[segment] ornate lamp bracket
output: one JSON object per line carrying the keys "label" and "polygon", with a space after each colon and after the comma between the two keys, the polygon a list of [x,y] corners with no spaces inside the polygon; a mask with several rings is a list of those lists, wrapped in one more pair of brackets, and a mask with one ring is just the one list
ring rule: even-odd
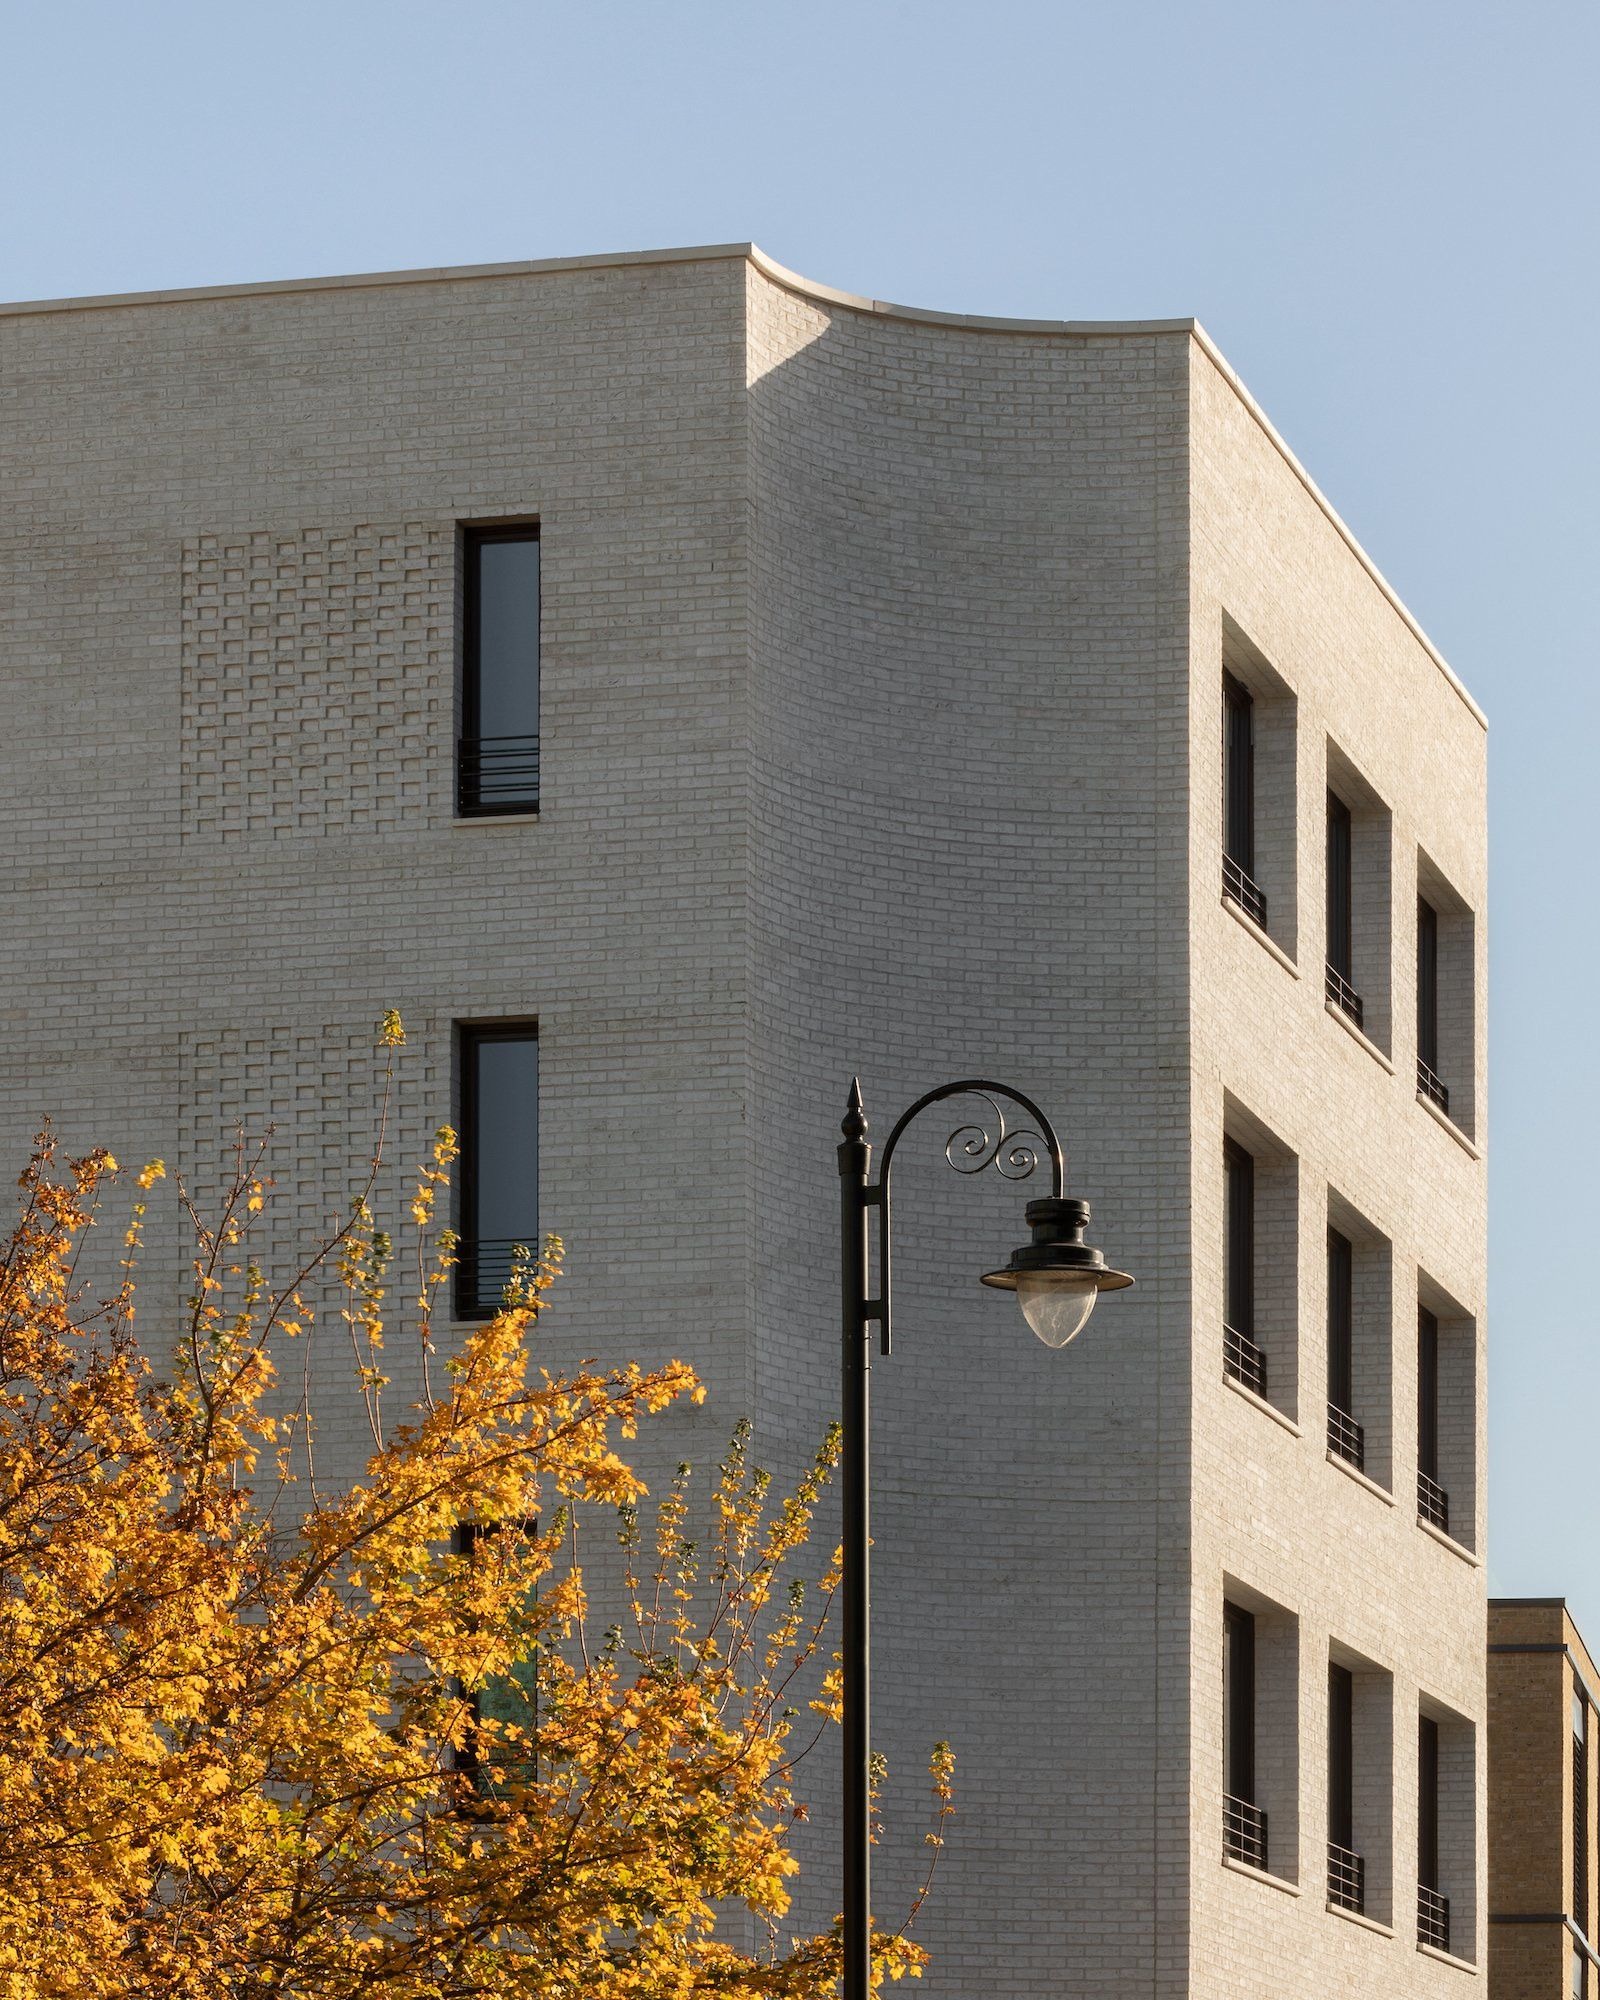
{"label": "ornate lamp bracket", "polygon": [[[962,1079],[927,1092],[901,1114],[883,1146],[877,1180],[867,1183],[871,1148],[867,1141],[868,1126],[857,1078],[853,1083],[842,1129],[841,1167],[849,1150],[863,1178],[861,1203],[876,1210],[878,1292],[861,1300],[861,1321],[878,1323],[881,1354],[891,1351],[891,1169],[901,1135],[924,1110],[946,1099],[969,1094],[985,1101],[988,1113],[981,1121],[962,1124],[950,1133],[943,1151],[952,1170],[970,1176],[991,1169],[1007,1182],[1022,1182],[1038,1171],[1042,1154],[1049,1159],[1052,1196],[1064,1195],[1065,1173],[1062,1146],[1048,1118],[1032,1098],[988,1079]],[[1015,1110],[1023,1116],[1012,1123]]]}

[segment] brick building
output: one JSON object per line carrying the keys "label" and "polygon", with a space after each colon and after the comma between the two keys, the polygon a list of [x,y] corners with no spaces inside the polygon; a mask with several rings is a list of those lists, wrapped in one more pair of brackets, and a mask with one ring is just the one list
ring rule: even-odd
{"label": "brick building", "polygon": [[1491,1599],[1489,1606],[1488,1743],[1489,1983],[1490,2000],[1594,2000],[1600,1964],[1594,1942],[1597,1883],[1597,1709],[1600,1705],[1600,1674],[1562,1599]]}
{"label": "brick building", "polygon": [[[838,1117],[857,1071],[878,1132],[928,1085],[987,1072],[1030,1092],[1057,1118],[1099,1242],[1140,1281],[1055,1355],[973,1280],[1018,1238],[1016,1189],[948,1174],[934,1132],[900,1155],[896,1351],[876,1380],[875,1723],[893,1770],[877,1906],[902,1908],[915,1874],[925,1746],[955,1742],[960,1814],[923,1933],[937,1958],[930,1996],[1443,1996],[1483,1961],[1484,719],[1198,326],[961,319],[844,296],[730,248],[18,306],[0,312],[4,616],[0,796],[12,882],[0,1127],[14,1154],[47,1110],[71,1140],[177,1159],[205,1187],[236,1121],[279,1120],[280,1227],[313,1224],[340,1202],[372,1106],[371,1023],[394,1005],[412,1032],[394,1158],[407,1163],[451,1111],[469,1125],[462,1221],[487,1290],[509,1239],[548,1226],[570,1249],[552,1357],[683,1354],[712,1385],[707,1408],[651,1435],[652,1463],[710,1459],[740,1414],[779,1468],[807,1456],[835,1407]],[[813,1823],[798,1922],[836,1910],[828,1745],[810,1763]],[[323,1464],[359,1463],[361,1419],[330,1346],[319,1391]]]}

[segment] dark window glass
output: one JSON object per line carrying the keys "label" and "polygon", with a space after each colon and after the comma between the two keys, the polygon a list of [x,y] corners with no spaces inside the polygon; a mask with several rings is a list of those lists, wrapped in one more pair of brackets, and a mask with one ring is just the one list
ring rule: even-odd
{"label": "dark window glass", "polygon": [[1439,1436],[1438,1322],[1435,1315],[1423,1306],[1418,1308],[1418,1471],[1434,1482],[1439,1478],[1438,1442]]}
{"label": "dark window glass", "polygon": [[1229,1602],[1224,1608],[1225,1625],[1224,1670],[1225,1776],[1229,1796],[1247,1803],[1255,1803],[1256,1778],[1255,1763],[1255,1615]]}
{"label": "dark window glass", "polygon": [[470,1317],[496,1310],[512,1270],[515,1247],[538,1250],[538,1041],[532,1026],[465,1027],[461,1033],[462,1191],[458,1294],[462,1316]]}
{"label": "dark window glass", "polygon": [[1439,1063],[1438,1010],[1438,914],[1430,904],[1419,897],[1417,937],[1417,1020],[1418,1060],[1431,1072],[1437,1074]]}
{"label": "dark window glass", "polygon": [[1338,1230],[1329,1228],[1327,1239],[1328,1289],[1328,1401],[1334,1408],[1350,1416],[1354,1410],[1353,1349],[1353,1255],[1351,1242]]}
{"label": "dark window glass", "polygon": [[1327,796],[1327,964],[1346,982],[1353,981],[1352,934],[1352,822],[1349,808],[1331,790]]}
{"label": "dark window glass", "polygon": [[462,718],[458,787],[458,810],[471,814],[531,810],[538,805],[539,732],[540,548],[537,528],[466,530]]}
{"label": "dark window glass", "polygon": [[1419,1717],[1418,1756],[1418,1878],[1420,1886],[1440,1893],[1439,1806],[1439,1725],[1426,1715]]}
{"label": "dark window glass", "polygon": [[1247,689],[1231,674],[1224,673],[1224,783],[1225,803],[1224,852],[1248,877],[1254,874],[1253,700]]}
{"label": "dark window glass", "polygon": [[1573,1835],[1572,1839],[1573,1919],[1579,1929],[1588,1934],[1589,1817],[1587,1755],[1587,1707],[1579,1696],[1574,1701],[1574,1723],[1572,1749]]}
{"label": "dark window glass", "polygon": [[1329,1764],[1328,1789],[1330,1842],[1347,1850],[1354,1850],[1353,1815],[1354,1786],[1353,1781],[1353,1676],[1351,1671],[1337,1664],[1329,1664]]}
{"label": "dark window glass", "polygon": [[1241,1334],[1254,1338],[1254,1158],[1244,1149],[1231,1140],[1225,1142],[1225,1288],[1224,1311],[1226,1324]]}

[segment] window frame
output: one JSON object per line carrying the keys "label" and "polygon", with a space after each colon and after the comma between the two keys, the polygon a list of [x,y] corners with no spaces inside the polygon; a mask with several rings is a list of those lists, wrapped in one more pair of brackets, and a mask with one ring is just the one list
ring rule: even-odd
{"label": "window frame", "polygon": [[1418,1398],[1417,1459],[1418,1471],[1437,1483],[1439,1473],[1439,1318],[1431,1309],[1418,1302],[1417,1383]]}
{"label": "window frame", "polygon": [[1350,806],[1330,787],[1327,792],[1326,866],[1326,964],[1348,984],[1353,982],[1353,815]]}
{"label": "window frame", "polygon": [[1355,1244],[1347,1234],[1329,1222],[1327,1229],[1326,1361],[1328,1421],[1327,1451],[1365,1471],[1365,1427],[1356,1419],[1355,1315]]}
{"label": "window frame", "polygon": [[1227,1134],[1223,1141],[1223,1372],[1263,1399],[1267,1394],[1267,1359],[1256,1339],[1256,1159],[1249,1149]]}
{"label": "window frame", "polygon": [[[539,1058],[537,1053],[540,1036],[536,1018],[482,1022],[470,1021],[456,1023],[457,1086],[460,1171],[458,1177],[455,1318],[464,1321],[490,1320],[500,1308],[499,1300],[485,1306],[475,1248],[483,1240],[477,1230],[479,1198],[477,1049],[489,1042],[529,1042],[535,1047],[535,1188],[537,1197]],[[537,1209],[527,1248],[537,1256],[540,1239]]]}
{"label": "window frame", "polygon": [[[537,519],[462,525],[459,530],[462,592],[461,657],[456,748],[456,816],[464,819],[538,813],[540,800],[540,730],[536,729],[529,744],[525,737],[487,739],[482,736],[481,583],[481,551],[487,546],[530,542],[540,547],[538,589],[535,607],[535,717],[541,707],[543,566],[541,526]],[[508,787],[505,798],[484,800],[485,771],[482,744],[492,741],[523,746],[501,754],[504,769],[487,773],[490,784]]]}
{"label": "window frame", "polygon": [[1256,877],[1256,830],[1257,826],[1255,694],[1225,665],[1222,671],[1222,868],[1223,894],[1263,930],[1268,930],[1268,900]]}
{"label": "window frame", "polygon": [[1227,1325],[1253,1339],[1255,1332],[1255,1160],[1252,1152],[1231,1137],[1224,1138],[1225,1192],[1224,1239],[1224,1318]]}
{"label": "window frame", "polygon": [[1354,1823],[1355,1703],[1355,1678],[1352,1670],[1336,1661],[1329,1661],[1329,1706],[1328,1835],[1329,1843],[1355,1853]]}
{"label": "window frame", "polygon": [[1224,1600],[1224,1718],[1225,1722],[1224,1781],[1228,1796],[1256,1806],[1257,1776],[1256,1737],[1257,1711],[1256,1672],[1256,1614],[1230,1600]]}
{"label": "window frame", "polygon": [[1439,910],[1419,891],[1417,902],[1416,980],[1418,1089],[1448,1115],[1449,1105],[1448,1087],[1439,1074],[1440,1050],[1439,985]]}
{"label": "window frame", "polygon": [[1573,1920],[1587,1938],[1589,1931],[1589,1813],[1590,1809],[1588,1767],[1589,1710],[1581,1691],[1575,1691],[1573,1701],[1572,1753],[1573,1761],[1572,1784],[1572,1848]]}
{"label": "window frame", "polygon": [[1325,837],[1325,997],[1361,1030],[1366,1031],[1365,1006],[1355,984],[1355,890],[1356,836],[1354,808],[1330,784],[1326,790]]}
{"label": "window frame", "polygon": [[1441,1896],[1440,1787],[1440,1725],[1434,1717],[1422,1712],[1418,1716],[1418,1820],[1417,1879],[1420,1887]]}
{"label": "window frame", "polygon": [[1255,698],[1251,691],[1229,669],[1223,669],[1224,731],[1224,814],[1223,841],[1224,855],[1253,880],[1255,869]]}

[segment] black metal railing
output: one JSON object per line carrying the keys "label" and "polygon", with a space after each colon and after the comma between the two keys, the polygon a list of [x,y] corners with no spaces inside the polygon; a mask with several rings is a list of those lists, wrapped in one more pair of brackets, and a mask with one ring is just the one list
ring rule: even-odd
{"label": "black metal railing", "polygon": [[1266,1394],[1266,1356],[1249,1336],[1225,1323],[1224,1330],[1224,1372],[1263,1398]]}
{"label": "black metal railing", "polygon": [[457,810],[461,817],[536,810],[539,803],[540,750],[538,734],[458,739]]}
{"label": "black metal railing", "polygon": [[1450,1951],[1450,1907],[1448,1899],[1426,1885],[1419,1885],[1417,1907],[1417,1932],[1418,1942],[1446,1952]]}
{"label": "black metal railing", "polygon": [[1325,990],[1327,1000],[1347,1015],[1358,1028],[1364,1027],[1363,1001],[1345,977],[1329,963],[1325,969]]}
{"label": "black metal railing", "polygon": [[1267,905],[1264,893],[1243,867],[1229,856],[1223,855],[1223,894],[1239,905],[1262,930],[1267,928]]}
{"label": "black metal railing", "polygon": [[1426,1098],[1448,1117],[1449,1111],[1449,1090],[1429,1065],[1419,1058],[1417,1066],[1417,1084],[1418,1094]]}
{"label": "black metal railing", "polygon": [[1223,1835],[1225,1855],[1264,1871],[1268,1865],[1267,1814],[1254,1804],[1228,1795],[1224,1800]]}
{"label": "black metal railing", "polygon": [[1328,1880],[1327,1899],[1329,1904],[1363,1914],[1365,1905],[1364,1882],[1364,1857],[1330,1840],[1328,1847]]}
{"label": "black metal railing", "polygon": [[1336,1405],[1329,1403],[1327,1415],[1327,1448],[1330,1453],[1364,1471],[1364,1427]]}
{"label": "black metal railing", "polygon": [[494,1315],[503,1304],[505,1291],[512,1278],[518,1249],[526,1248],[530,1258],[536,1253],[536,1235],[519,1239],[460,1240],[456,1247],[455,1287],[457,1315],[464,1318]]}
{"label": "black metal railing", "polygon": [[1444,1533],[1449,1533],[1449,1502],[1447,1492],[1429,1474],[1418,1471],[1418,1517]]}

